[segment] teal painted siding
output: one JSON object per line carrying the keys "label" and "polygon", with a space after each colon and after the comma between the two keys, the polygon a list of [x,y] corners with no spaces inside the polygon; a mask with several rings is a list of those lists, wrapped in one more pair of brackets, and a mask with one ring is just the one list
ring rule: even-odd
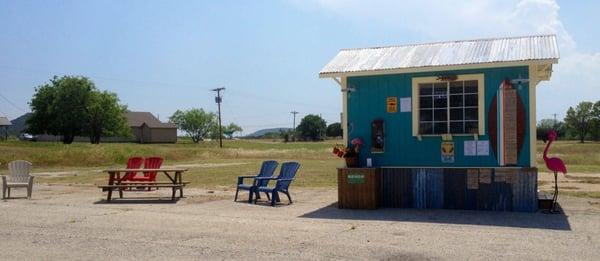
{"label": "teal painted siding", "polygon": [[[395,96],[399,98],[412,96],[412,77],[419,77],[436,76],[442,74],[484,74],[485,88],[485,108],[484,112],[485,128],[485,135],[479,136],[479,140],[489,140],[488,116],[490,105],[502,81],[507,77],[511,79],[528,78],[528,66],[514,67],[419,73],[353,77],[347,79],[348,86],[356,89],[348,95],[348,108],[349,140],[358,137],[362,138],[366,144],[361,149],[360,162],[363,166],[367,157],[372,158],[374,166],[424,166],[447,167],[493,167],[498,166],[498,162],[490,145],[490,156],[464,156],[463,141],[468,140],[474,140],[473,136],[454,136],[455,148],[455,162],[447,164],[441,162],[441,137],[422,137],[421,141],[412,136],[412,112],[400,112],[400,104],[396,113],[386,113],[386,98]],[[524,144],[518,159],[518,166],[530,166],[529,115],[529,99],[528,84],[526,83],[516,88],[525,105],[526,121]],[[385,151],[381,153],[371,153],[371,122],[376,119],[383,119],[385,128]]]}

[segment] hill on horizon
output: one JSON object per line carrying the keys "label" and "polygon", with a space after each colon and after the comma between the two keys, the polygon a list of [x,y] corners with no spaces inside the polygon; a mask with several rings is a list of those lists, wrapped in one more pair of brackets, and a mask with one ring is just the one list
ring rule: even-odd
{"label": "hill on horizon", "polygon": [[254,132],[250,134],[243,136],[246,137],[254,138],[257,137],[261,137],[267,134],[274,133],[278,133],[282,131],[287,131],[292,129],[290,128],[286,128],[280,127],[282,128],[274,128],[262,129]]}

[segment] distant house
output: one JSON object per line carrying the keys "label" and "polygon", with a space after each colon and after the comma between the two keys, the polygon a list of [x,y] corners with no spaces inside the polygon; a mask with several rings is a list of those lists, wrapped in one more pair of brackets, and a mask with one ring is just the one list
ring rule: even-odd
{"label": "distant house", "polygon": [[162,122],[149,112],[127,112],[127,118],[128,124],[131,128],[134,141],[141,143],[177,143],[177,128],[175,124]]}
{"label": "distant house", "polygon": [[2,138],[6,140],[8,135],[8,127],[11,126],[11,122],[5,117],[0,117],[0,128],[3,129]]}
{"label": "distant house", "polygon": [[[127,142],[150,143],[177,143],[177,128],[174,124],[168,123],[163,123],[149,112],[127,112],[126,115],[127,124],[131,129],[131,137],[102,137],[100,142]],[[12,121],[12,125],[9,129],[9,133],[16,136],[26,131],[27,127],[26,121],[31,115],[31,113],[27,113]],[[61,136],[47,135],[37,135],[38,141],[48,141],[59,142],[62,138]],[[79,136],[75,137],[75,142],[89,142],[89,137]],[[0,117],[0,130],[2,127],[3,117]],[[7,124],[10,125],[11,121]]]}

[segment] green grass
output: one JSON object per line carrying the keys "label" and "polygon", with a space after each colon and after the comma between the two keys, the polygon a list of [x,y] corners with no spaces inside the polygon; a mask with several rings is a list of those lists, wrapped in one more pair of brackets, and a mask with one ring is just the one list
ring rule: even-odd
{"label": "green grass", "polygon": [[[5,164],[10,161],[20,159],[31,161],[34,165],[34,172],[57,171],[75,171],[77,174],[56,177],[40,176],[36,178],[38,182],[69,184],[101,184],[106,182],[106,174],[100,174],[96,170],[112,167],[123,167],[128,157],[135,155],[144,156],[160,155],[165,159],[165,165],[186,164],[228,164],[235,163],[239,165],[223,165],[210,167],[193,165],[183,178],[192,182],[192,186],[216,188],[233,186],[238,175],[255,174],[263,160],[274,159],[281,162],[289,160],[299,161],[302,165],[299,176],[293,186],[310,187],[336,187],[336,167],[343,166],[343,161],[332,155],[331,150],[334,144],[341,141],[307,142],[287,143],[258,140],[225,140],[223,149],[218,148],[218,142],[214,141],[195,144],[185,140],[177,144],[145,144],[121,143],[92,145],[87,143],[79,143],[64,145],[60,143],[24,142],[14,140],[0,143],[0,163]],[[574,141],[560,141],[553,144],[550,154],[561,158],[566,162],[569,172],[600,173],[600,143],[589,143],[581,144]],[[545,145],[542,141],[538,145],[538,165],[541,171],[547,171],[541,156]],[[580,182],[595,184],[596,179],[587,179]],[[6,166],[1,166],[0,172],[4,172]]]}
{"label": "green grass", "polygon": [[[565,163],[569,172],[592,173],[600,173],[600,143],[596,142],[587,142],[582,144],[577,141],[559,141],[552,144],[549,153],[549,157],[560,157]],[[541,140],[537,145],[537,152],[538,166],[541,171],[548,171],[542,157],[545,145]]]}
{"label": "green grass", "polygon": [[28,160],[34,164],[34,172],[57,171],[74,171],[76,174],[61,175],[56,177],[40,176],[35,179],[39,182],[49,183],[98,185],[106,182],[106,174],[97,173],[97,170],[110,167],[123,167],[128,157],[135,155],[144,156],[159,155],[166,159],[164,165],[187,164],[226,164],[211,167],[201,166],[192,166],[184,177],[193,186],[218,188],[223,186],[230,187],[234,185],[237,176],[256,174],[262,162],[267,159],[274,159],[281,162],[288,161],[299,161],[302,165],[299,175],[293,186],[330,187],[336,185],[336,167],[343,166],[343,161],[331,155],[331,150],[336,141],[287,143],[258,140],[225,140],[223,149],[219,148],[216,141],[194,144],[185,140],[177,144],[157,144],[111,143],[95,145],[84,143],[65,145],[58,143],[42,143],[13,141],[5,142],[0,142],[0,162],[4,163],[17,159]]}

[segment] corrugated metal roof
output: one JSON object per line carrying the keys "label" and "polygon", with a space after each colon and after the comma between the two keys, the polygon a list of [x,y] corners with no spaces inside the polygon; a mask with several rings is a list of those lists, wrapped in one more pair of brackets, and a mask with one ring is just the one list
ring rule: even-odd
{"label": "corrugated metal roof", "polygon": [[0,117],[0,126],[10,126],[11,124],[11,123],[8,119],[7,117]]}
{"label": "corrugated metal roof", "polygon": [[126,115],[127,120],[130,127],[139,127],[145,124],[149,126],[147,127],[154,128],[177,128],[175,124],[171,123],[164,123],[162,122],[149,112],[135,112],[129,111]]}
{"label": "corrugated metal roof", "polygon": [[473,64],[510,62],[559,59],[559,52],[555,35],[538,35],[532,36],[470,40],[432,43],[355,49],[342,49],[320,72],[321,77],[330,74],[339,74],[355,72],[362,72],[425,67],[450,66]]}

